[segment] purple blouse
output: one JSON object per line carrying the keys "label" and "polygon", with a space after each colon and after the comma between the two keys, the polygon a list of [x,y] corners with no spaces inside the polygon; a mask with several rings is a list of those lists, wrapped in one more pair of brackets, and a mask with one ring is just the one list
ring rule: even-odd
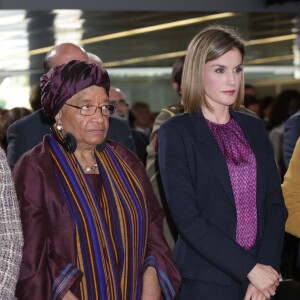
{"label": "purple blouse", "polygon": [[249,144],[242,130],[234,118],[231,118],[229,122],[225,124],[217,124],[207,120],[208,125],[224,156],[227,164],[235,203],[237,216],[236,237],[236,242],[245,249],[249,250],[255,247],[256,242],[257,226],[256,188],[256,159],[254,153]]}

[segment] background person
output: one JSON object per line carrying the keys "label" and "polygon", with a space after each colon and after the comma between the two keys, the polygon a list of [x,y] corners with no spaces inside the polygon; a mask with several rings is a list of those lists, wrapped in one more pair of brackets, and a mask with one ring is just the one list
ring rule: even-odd
{"label": "background person", "polygon": [[139,131],[145,134],[149,137],[152,129],[152,120],[151,111],[149,105],[146,103],[141,101],[137,101],[132,104],[131,109],[132,117],[130,121],[132,127],[138,131]]}
{"label": "background person", "polygon": [[[119,88],[111,87],[109,93],[109,99],[111,104],[115,106],[115,111],[113,116],[114,118],[118,118],[125,121],[129,124],[129,111],[128,104],[125,98],[124,94]],[[136,149],[136,153],[139,158],[144,165],[146,165],[146,161],[147,155],[146,148],[149,143],[149,139],[147,135],[133,128],[131,128],[131,132],[134,142]]]}
{"label": "background person", "polygon": [[[15,164],[22,154],[31,149],[42,141],[44,135],[49,133],[50,125],[53,120],[44,115],[43,109],[40,109],[29,116],[15,122],[8,128],[7,135],[8,144],[7,155],[8,162],[11,168],[13,168]],[[93,62],[101,65],[102,62],[100,58],[97,59],[95,55],[91,56],[91,53],[87,54],[84,49],[71,43],[63,43],[54,47],[46,54],[44,62],[44,71],[47,72],[52,68],[68,62],[72,60],[89,61],[89,56]],[[111,139],[119,142],[131,150],[136,153],[136,149],[131,134],[130,128],[127,123],[120,120],[110,119],[110,126],[108,136]]]}
{"label": "background person", "polygon": [[43,142],[21,157],[13,171],[16,188],[20,202],[25,244],[17,292],[18,299],[101,299],[159,299],[163,294],[166,299],[173,299],[180,283],[180,276],[171,258],[171,252],[164,239],[161,231],[163,214],[154,195],[144,167],[134,154],[122,145],[106,139],[109,123],[109,116],[114,112],[114,106],[110,105],[108,97],[110,82],[107,72],[96,65],[81,61],[72,61],[64,65],[55,67],[41,78],[42,102],[45,112],[55,118],[55,123],[51,128],[51,134],[44,137]]}
{"label": "background person", "polygon": [[146,167],[147,173],[150,179],[153,189],[158,200],[165,213],[164,226],[164,234],[169,246],[173,249],[175,242],[177,238],[177,233],[171,216],[168,208],[164,193],[160,175],[158,160],[158,140],[159,130],[162,124],[174,116],[180,114],[184,112],[184,108],[181,102],[181,86],[182,74],[185,58],[185,56],[181,56],[173,63],[171,79],[172,79],[172,87],[180,98],[179,102],[175,103],[167,108],[163,108],[156,118],[154,122],[153,128],[150,137],[150,142],[147,148],[147,162]]}
{"label": "background person", "polygon": [[34,84],[31,87],[29,99],[29,101],[32,111],[36,111],[40,109],[41,109],[41,91],[39,82]]}
{"label": "background person", "polygon": [[8,143],[7,138],[7,130],[10,125],[16,121],[22,118],[31,114],[31,112],[29,109],[22,107],[16,107],[14,108],[6,111],[6,112],[0,119],[0,145],[5,152],[7,151],[7,147]]}
{"label": "background person", "polygon": [[299,238],[300,238],[300,178],[299,174],[300,160],[300,139],[298,139],[294,152],[290,161],[288,169],[284,177],[284,181],[282,187],[285,202],[289,213],[288,216],[285,227],[287,232]]}
{"label": "background person", "polygon": [[269,132],[269,138],[272,144],[276,163],[282,182],[285,172],[286,174],[286,167],[284,161],[283,147],[284,131],[285,121],[291,116],[297,112],[300,108],[300,93],[295,90],[284,90],[277,96],[272,106],[270,114],[270,120],[268,128]]}
{"label": "background person", "polygon": [[268,299],[274,294],[279,283],[279,273],[284,232],[284,226],[287,214],[283,200],[278,176],[272,150],[261,120],[248,114],[236,111],[243,100],[243,71],[244,43],[236,33],[227,27],[213,26],[204,29],[197,34],[189,45],[184,66],[181,86],[183,103],[186,113],[173,117],[161,126],[159,134],[159,165],[164,189],[171,213],[179,234],[174,250],[174,256],[182,274],[183,282],[180,296],[180,300],[191,299]]}
{"label": "background person", "polygon": [[300,110],[288,118],[284,124],[283,145],[283,151],[285,167],[288,168],[289,164],[291,158],[298,139],[300,136]]}
{"label": "background person", "polygon": [[246,108],[252,112],[257,116],[260,116],[261,110],[260,103],[256,96],[249,95],[245,95],[244,100],[244,107]]}

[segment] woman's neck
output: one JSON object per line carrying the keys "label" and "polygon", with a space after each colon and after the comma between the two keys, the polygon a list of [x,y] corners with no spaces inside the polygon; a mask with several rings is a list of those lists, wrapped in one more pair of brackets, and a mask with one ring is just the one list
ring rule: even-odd
{"label": "woman's neck", "polygon": [[79,163],[83,169],[85,173],[96,173],[98,172],[97,163],[94,151],[94,149],[83,149],[77,148],[74,154],[75,154],[76,157]]}
{"label": "woman's neck", "polygon": [[220,124],[224,124],[228,123],[230,119],[230,115],[229,108],[228,106],[223,106],[219,108],[214,108],[213,112],[206,107],[202,107],[202,111],[204,118],[214,123]]}

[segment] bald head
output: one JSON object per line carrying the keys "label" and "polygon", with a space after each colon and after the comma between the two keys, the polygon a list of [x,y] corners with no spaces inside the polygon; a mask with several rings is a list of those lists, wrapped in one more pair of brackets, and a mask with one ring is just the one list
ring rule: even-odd
{"label": "bald head", "polygon": [[116,106],[116,111],[115,109],[114,115],[118,116],[118,117],[123,119],[128,120],[129,114],[128,106],[126,102],[124,93],[118,88],[112,87],[111,86],[109,93],[109,97],[110,103]]}
{"label": "bald head", "polygon": [[46,55],[44,62],[44,71],[46,72],[50,69],[56,66],[68,63],[72,60],[87,61],[88,61],[88,56],[84,49],[74,44],[70,43],[62,43],[52,48]]}
{"label": "bald head", "polygon": [[100,57],[92,53],[88,52],[87,53],[88,57],[88,61],[91,63],[93,63],[99,66],[99,67],[103,67],[103,63]]}

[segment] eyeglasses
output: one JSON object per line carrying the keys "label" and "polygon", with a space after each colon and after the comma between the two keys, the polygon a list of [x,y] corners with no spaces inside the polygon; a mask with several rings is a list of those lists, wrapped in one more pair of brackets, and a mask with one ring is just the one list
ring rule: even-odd
{"label": "eyeglasses", "polygon": [[89,105],[77,106],[69,104],[70,103],[66,103],[64,104],[75,108],[76,108],[80,110],[80,114],[86,116],[91,116],[96,114],[97,109],[101,109],[100,110],[103,116],[110,116],[114,113],[115,109],[115,106],[110,104],[102,105],[103,106]]}

